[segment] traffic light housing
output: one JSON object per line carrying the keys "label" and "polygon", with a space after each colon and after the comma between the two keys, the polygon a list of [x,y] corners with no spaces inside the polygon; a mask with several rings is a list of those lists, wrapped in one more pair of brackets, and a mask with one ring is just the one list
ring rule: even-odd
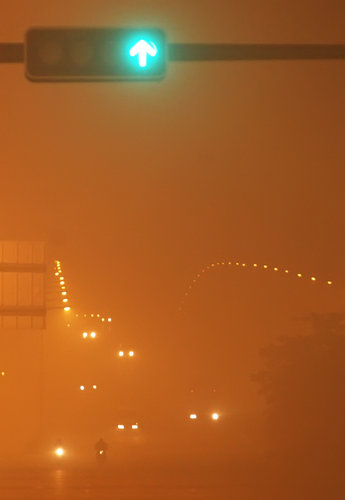
{"label": "traffic light housing", "polygon": [[154,80],[163,78],[166,70],[166,44],[164,32],[158,29],[108,28],[32,28],[26,33],[25,48],[26,77],[32,81],[94,81],[133,80]]}

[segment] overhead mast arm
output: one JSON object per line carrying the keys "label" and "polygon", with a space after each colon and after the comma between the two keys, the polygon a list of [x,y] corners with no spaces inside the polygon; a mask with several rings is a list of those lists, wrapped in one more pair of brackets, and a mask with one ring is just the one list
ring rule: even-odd
{"label": "overhead mast arm", "polygon": [[173,61],[233,61],[292,60],[324,60],[345,59],[345,44],[274,44],[197,44],[168,44],[168,60]]}
{"label": "overhead mast arm", "polygon": [[[167,45],[168,60],[173,62],[204,61],[252,61],[256,60],[260,61],[265,60],[340,60],[345,59],[345,44],[216,44],[182,43],[171,43]],[[24,43],[0,43],[0,63],[24,63]]]}
{"label": "overhead mast arm", "polygon": [[24,63],[24,43],[0,43],[0,63]]}

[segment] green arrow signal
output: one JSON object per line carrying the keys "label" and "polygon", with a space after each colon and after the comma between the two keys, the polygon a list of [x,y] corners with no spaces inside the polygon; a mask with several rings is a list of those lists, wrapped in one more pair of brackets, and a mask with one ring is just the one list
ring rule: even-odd
{"label": "green arrow signal", "polygon": [[129,51],[130,57],[134,57],[138,55],[138,60],[139,66],[143,68],[147,66],[148,62],[147,63],[148,56],[155,57],[158,52],[156,45],[152,42],[147,42],[142,39],[133,46]]}

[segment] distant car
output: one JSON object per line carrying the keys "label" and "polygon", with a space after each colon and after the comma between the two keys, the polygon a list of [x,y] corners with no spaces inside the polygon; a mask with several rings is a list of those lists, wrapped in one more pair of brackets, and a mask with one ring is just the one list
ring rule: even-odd
{"label": "distant car", "polygon": [[138,412],[132,409],[126,409],[120,408],[115,414],[113,420],[113,430],[115,433],[115,440],[122,442],[136,441],[143,431],[142,426],[141,420]]}
{"label": "distant car", "polygon": [[215,388],[209,388],[205,389],[196,387],[188,390],[187,405],[186,412],[184,418],[193,423],[213,423],[217,422],[223,418],[224,412],[220,409],[225,407],[225,401],[220,401],[220,396]]}

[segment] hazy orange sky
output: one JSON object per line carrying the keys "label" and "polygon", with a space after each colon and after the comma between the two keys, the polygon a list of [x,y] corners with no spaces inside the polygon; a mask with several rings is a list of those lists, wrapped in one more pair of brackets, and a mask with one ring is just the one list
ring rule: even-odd
{"label": "hazy orange sky", "polygon": [[[170,63],[164,80],[158,82],[35,84],[25,80],[23,64],[0,64],[0,240],[46,240],[50,259],[61,259],[72,311],[99,312],[112,316],[109,345],[100,343],[107,355],[122,345],[135,349],[143,363],[130,372],[141,401],[149,395],[142,405],[147,412],[164,411],[163,400],[170,411],[186,411],[190,388],[196,386],[207,403],[213,386],[232,417],[263,406],[252,376],[261,363],[260,350],[283,333],[311,333],[311,312],[344,311],[345,287],[344,237],[345,129],[345,61]],[[164,29],[169,42],[276,43],[345,43],[345,0],[240,1],[222,0],[111,1],[107,0],[14,0],[0,4],[0,42],[23,42],[26,29],[33,26],[150,26]],[[59,398],[67,386],[66,407],[84,411],[74,392],[81,376],[100,376],[106,390],[96,411],[121,403],[121,380],[99,351],[99,358],[87,358],[80,349],[80,327],[65,328],[66,318],[62,313],[48,313],[48,330],[42,333],[42,346],[38,332],[2,331],[1,362],[16,374],[9,380],[7,397],[12,398],[12,388],[21,387],[15,419],[8,410],[8,429],[22,427],[21,432],[30,436],[29,424],[35,428],[42,401],[39,383],[47,383],[47,407],[61,404]],[[335,282],[335,288],[271,273],[226,269],[204,274],[179,314],[178,307],[190,280],[206,265],[223,259],[274,265]],[[43,344],[47,353],[46,366],[53,386],[43,378]],[[57,291],[49,280],[49,301]],[[91,430],[99,417],[90,415]],[[48,425],[50,439],[58,433]],[[21,407],[27,412],[23,428]],[[70,420],[62,403],[64,418]],[[231,431],[237,437],[236,425]]]}
{"label": "hazy orange sky", "polygon": [[[42,239],[48,242],[54,255],[63,259],[79,307],[96,307],[117,312],[126,321],[158,306],[174,309],[190,277],[208,262],[230,257],[294,267],[345,283],[343,226],[345,202],[344,196],[345,68],[343,61],[296,62],[170,63],[165,80],[157,83],[34,84],[25,80],[23,65],[0,65],[1,143],[0,223],[2,239]],[[1,6],[0,42],[23,42],[25,30],[31,26],[75,25],[88,26],[155,26],[164,29],[170,42],[344,43],[345,10],[343,1],[189,1],[164,1],[14,0]]]}

